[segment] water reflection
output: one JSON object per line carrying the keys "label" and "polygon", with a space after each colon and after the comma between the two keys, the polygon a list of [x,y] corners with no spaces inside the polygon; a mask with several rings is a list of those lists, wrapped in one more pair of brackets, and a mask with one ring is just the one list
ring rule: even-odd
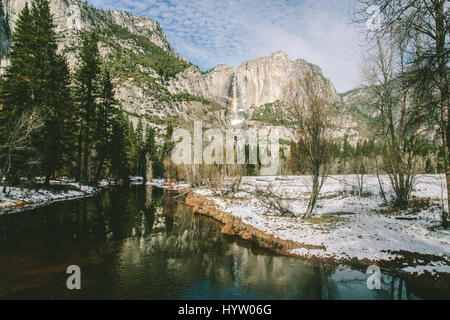
{"label": "water reflection", "polygon": [[[90,199],[59,203],[24,213],[0,216],[0,298],[79,299],[239,299],[394,299],[416,298],[413,294],[404,290],[399,291],[396,278],[384,276],[382,290],[368,290],[366,285],[367,275],[345,266],[334,267],[312,266],[297,259],[277,256],[253,247],[247,243],[223,237],[218,224],[211,220],[195,216],[181,203],[162,194],[160,190],[138,186],[127,188],[117,188]],[[80,265],[82,272],[82,291],[70,291],[66,289],[66,267],[73,264]]]}

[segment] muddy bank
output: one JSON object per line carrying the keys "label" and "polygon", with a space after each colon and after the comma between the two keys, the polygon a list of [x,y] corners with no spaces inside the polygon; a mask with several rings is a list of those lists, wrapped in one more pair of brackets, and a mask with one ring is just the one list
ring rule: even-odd
{"label": "muddy bank", "polygon": [[347,259],[339,259],[335,257],[308,256],[290,252],[294,249],[302,248],[310,250],[328,250],[323,246],[316,246],[278,238],[273,236],[245,223],[238,217],[234,216],[230,213],[219,209],[215,202],[206,196],[191,192],[186,196],[185,204],[192,209],[194,213],[209,217],[223,224],[222,233],[229,236],[236,237],[249,241],[263,248],[265,248],[286,256],[296,257],[313,264],[322,263],[334,265],[345,264],[359,269],[364,270],[371,265],[376,265],[382,268],[382,272],[393,274],[400,276],[412,287],[416,287],[428,291],[437,298],[450,298],[450,274],[436,272],[432,274],[426,271],[422,274],[412,273],[407,273],[401,270],[406,264],[411,265],[417,260],[422,260],[429,261],[439,259],[438,257],[409,252],[402,252],[403,258],[397,258],[393,260],[384,260],[372,261],[368,259],[359,259],[355,258]]}

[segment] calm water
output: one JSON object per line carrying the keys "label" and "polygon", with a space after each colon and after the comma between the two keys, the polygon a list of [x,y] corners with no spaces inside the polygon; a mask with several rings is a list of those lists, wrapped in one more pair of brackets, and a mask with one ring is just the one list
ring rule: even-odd
{"label": "calm water", "polygon": [[[246,242],[226,238],[221,234],[219,225],[212,220],[196,216],[182,204],[166,196],[159,190],[143,186],[136,186],[128,188],[116,188],[94,198],[57,203],[31,211],[0,216],[0,299],[340,299],[416,299],[416,294],[410,292],[403,281],[386,275],[382,277],[382,290],[368,290],[366,284],[367,277],[365,273],[343,266],[335,267],[311,266],[298,259],[279,256],[254,248]],[[69,265],[78,265],[81,269],[82,290],[69,291],[66,287],[66,270]]]}

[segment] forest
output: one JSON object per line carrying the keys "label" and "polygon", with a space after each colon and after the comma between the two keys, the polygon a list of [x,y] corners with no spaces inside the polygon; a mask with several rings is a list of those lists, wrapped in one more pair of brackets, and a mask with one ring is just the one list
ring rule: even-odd
{"label": "forest", "polygon": [[0,81],[0,174],[5,191],[7,186],[32,186],[36,181],[35,177],[40,177],[44,184],[48,185],[50,180],[59,177],[69,177],[84,183],[97,183],[102,179],[127,181],[130,176],[146,176],[147,162],[152,162],[156,176],[161,174],[161,160],[168,145],[164,143],[160,149],[156,146],[154,129],[150,127],[144,128],[141,120],[134,127],[115,99],[114,88],[108,64],[101,58],[98,47],[99,36],[97,31],[84,32],[81,36],[78,65],[74,72],[70,72],[65,56],[58,52],[58,38],[50,11],[49,2],[45,0],[34,0],[30,9],[27,4],[20,14],[15,31],[12,36],[12,46],[9,56],[10,62],[5,74]]}

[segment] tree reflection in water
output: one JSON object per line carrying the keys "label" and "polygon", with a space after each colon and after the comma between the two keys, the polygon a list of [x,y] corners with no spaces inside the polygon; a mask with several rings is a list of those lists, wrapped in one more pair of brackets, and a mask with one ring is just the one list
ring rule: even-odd
{"label": "tree reflection in water", "polygon": [[[198,299],[254,299],[388,299],[393,298],[391,284],[397,279],[383,276],[383,290],[367,290],[365,273],[345,267],[312,266],[297,259],[273,255],[246,242],[225,238],[221,233],[219,224],[209,219],[196,216],[183,204],[163,194],[161,190],[140,186],[114,188],[94,198],[58,203],[24,213],[0,216],[0,275],[0,298],[50,298],[175,299],[179,298]],[[82,291],[69,291],[65,287],[67,265],[78,264],[82,271]],[[415,298],[410,292],[407,298]]]}

